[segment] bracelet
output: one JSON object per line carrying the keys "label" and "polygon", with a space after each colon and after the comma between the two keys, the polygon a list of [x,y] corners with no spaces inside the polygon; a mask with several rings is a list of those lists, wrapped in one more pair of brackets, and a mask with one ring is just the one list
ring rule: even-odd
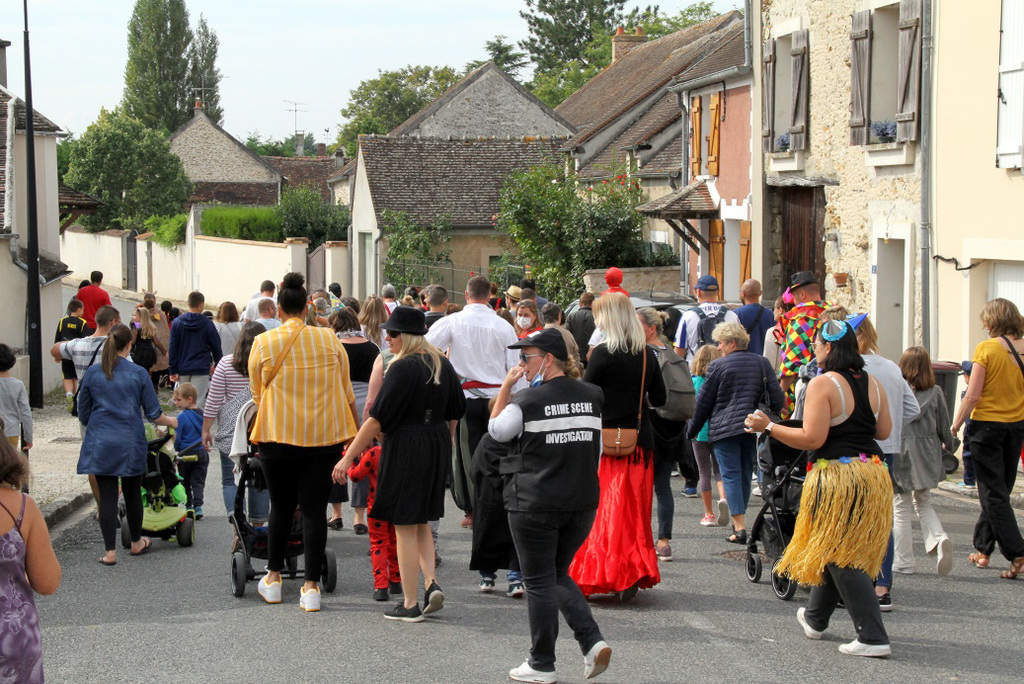
{"label": "bracelet", "polygon": [[771,432],[774,425],[775,424],[769,421],[765,427],[763,432],[767,432],[769,433]]}

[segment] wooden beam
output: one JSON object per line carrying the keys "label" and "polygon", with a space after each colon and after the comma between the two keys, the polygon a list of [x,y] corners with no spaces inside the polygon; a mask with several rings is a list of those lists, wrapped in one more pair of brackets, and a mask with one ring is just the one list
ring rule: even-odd
{"label": "wooden beam", "polygon": [[680,220],[684,226],[689,230],[694,238],[703,246],[705,250],[710,250],[710,244],[707,239],[704,238],[696,228],[692,226],[687,219],[683,218]]}
{"label": "wooden beam", "polygon": [[692,249],[699,254],[700,250],[696,242],[694,242],[683,228],[672,219],[664,218],[663,220],[670,225],[675,233]]}
{"label": "wooden beam", "polygon": [[95,212],[71,211],[70,212],[61,214],[60,217],[61,223],[58,234],[63,235],[68,227],[74,223],[79,217],[88,213],[93,213]]}

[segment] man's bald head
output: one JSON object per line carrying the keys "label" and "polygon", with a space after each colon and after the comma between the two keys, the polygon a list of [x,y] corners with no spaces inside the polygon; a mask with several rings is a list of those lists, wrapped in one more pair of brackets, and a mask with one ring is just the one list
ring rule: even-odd
{"label": "man's bald head", "polygon": [[760,303],[762,292],[762,287],[759,281],[755,279],[749,279],[741,284],[741,298],[744,304],[755,304]]}

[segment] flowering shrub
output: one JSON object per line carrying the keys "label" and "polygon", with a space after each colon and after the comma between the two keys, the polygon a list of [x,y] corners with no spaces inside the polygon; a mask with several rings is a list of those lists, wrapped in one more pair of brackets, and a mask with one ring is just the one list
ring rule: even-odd
{"label": "flowering shrub", "polygon": [[875,136],[880,140],[885,141],[891,141],[895,139],[897,131],[897,126],[895,121],[886,119],[887,120],[872,121],[870,127]]}

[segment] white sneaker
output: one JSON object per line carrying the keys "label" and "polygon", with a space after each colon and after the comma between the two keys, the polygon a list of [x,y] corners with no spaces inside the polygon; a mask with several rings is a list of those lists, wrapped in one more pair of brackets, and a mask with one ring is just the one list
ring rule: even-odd
{"label": "white sneaker", "polygon": [[316,612],[320,610],[321,606],[321,594],[318,587],[307,590],[304,587],[300,592],[300,607],[307,612]]}
{"label": "white sneaker", "polygon": [[267,603],[276,604],[281,602],[282,582],[278,581],[271,583],[267,582],[266,574],[260,581],[257,588],[258,592]]}
{"label": "white sneaker", "polygon": [[951,572],[953,563],[952,542],[948,537],[939,541],[937,548],[937,575],[942,576],[948,575]]}
{"label": "white sneaker", "polygon": [[730,513],[727,501],[724,499],[719,499],[718,504],[718,513],[716,521],[719,526],[727,526],[730,519]]}
{"label": "white sneaker", "polygon": [[800,607],[797,612],[797,620],[802,627],[807,638],[813,640],[820,640],[825,632],[823,631],[816,630],[807,623],[805,616],[805,607]]}
{"label": "white sneaker", "polygon": [[872,645],[863,643],[857,640],[851,642],[839,645],[838,650],[842,653],[850,655],[870,657],[887,657],[891,655],[891,648],[889,644],[879,645]]}
{"label": "white sneaker", "polygon": [[603,640],[596,643],[588,652],[584,657],[585,672],[585,678],[589,679],[598,676],[606,670],[610,662],[612,650],[608,644]]}
{"label": "white sneaker", "polygon": [[522,665],[509,671],[509,676],[512,680],[520,682],[526,682],[536,684],[555,684],[557,680],[555,671],[547,672],[539,671],[532,668],[526,660]]}

